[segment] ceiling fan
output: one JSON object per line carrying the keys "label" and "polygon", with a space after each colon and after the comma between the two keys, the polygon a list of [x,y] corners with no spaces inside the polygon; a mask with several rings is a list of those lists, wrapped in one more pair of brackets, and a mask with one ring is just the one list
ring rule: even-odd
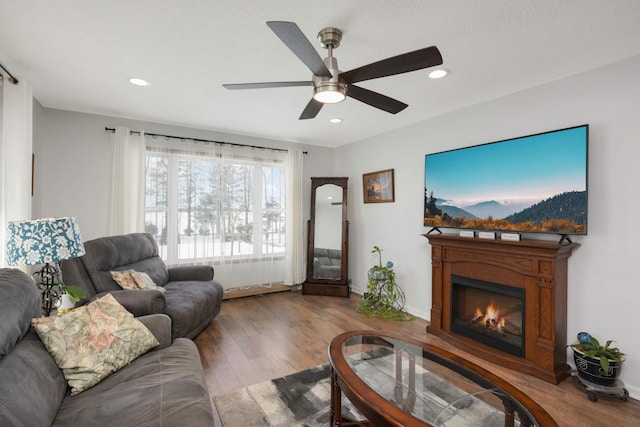
{"label": "ceiling fan", "polygon": [[324,48],[328,49],[328,56],[323,60],[296,24],[292,22],[270,21],[266,24],[281,40],[313,73],[312,80],[307,81],[266,82],[258,83],[226,84],[222,86],[230,90],[271,88],[299,86],[313,86],[314,94],[299,118],[300,120],[315,118],[325,103],[337,103],[342,101],[348,96],[379,109],[395,114],[406,108],[407,104],[373,91],[355,85],[354,83],[413,71],[443,64],[439,50],[434,46],[421,49],[385,59],[342,73],[338,68],[337,60],[333,55],[333,49],[339,47],[343,33],[337,28],[324,28],[318,34],[318,38]]}

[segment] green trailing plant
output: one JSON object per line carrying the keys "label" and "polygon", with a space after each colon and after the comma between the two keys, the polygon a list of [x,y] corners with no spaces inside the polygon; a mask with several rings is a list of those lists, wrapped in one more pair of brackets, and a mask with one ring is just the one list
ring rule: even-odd
{"label": "green trailing plant", "polygon": [[600,365],[605,372],[609,372],[610,362],[623,362],[625,354],[621,352],[618,348],[611,345],[615,342],[612,340],[608,340],[604,346],[594,337],[586,333],[580,333],[578,337],[579,341],[580,342],[569,345],[573,350],[582,353],[584,356],[599,360],[600,361]]}
{"label": "green trailing plant", "polygon": [[358,311],[365,314],[378,317],[395,320],[412,320],[415,318],[404,311],[405,301],[405,295],[401,288],[397,285],[395,272],[393,270],[393,264],[390,260],[383,267],[381,254],[382,250],[378,246],[374,246],[371,252],[378,254],[378,264],[369,269],[368,274],[368,283],[367,288],[358,307]]}

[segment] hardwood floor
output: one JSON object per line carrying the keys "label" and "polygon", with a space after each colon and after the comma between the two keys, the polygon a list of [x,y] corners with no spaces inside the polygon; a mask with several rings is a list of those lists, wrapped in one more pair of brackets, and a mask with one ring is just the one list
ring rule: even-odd
{"label": "hardwood floor", "polygon": [[421,319],[405,322],[395,322],[365,316],[355,311],[360,296],[352,294],[351,298],[304,296],[299,292],[284,292],[268,295],[224,300],[221,312],[206,330],[194,340],[199,348],[207,379],[207,383],[212,396],[220,395],[256,383],[279,377],[328,362],[327,347],[333,337],[344,331],[358,329],[390,330],[412,336],[461,355],[475,363],[497,374],[526,393],[547,410],[560,426],[640,426],[640,401],[631,399],[626,402],[600,399],[596,403],[589,401],[585,393],[577,389],[569,378],[556,387],[533,377],[502,368],[456,349],[435,336],[427,335],[425,329],[427,322]]}

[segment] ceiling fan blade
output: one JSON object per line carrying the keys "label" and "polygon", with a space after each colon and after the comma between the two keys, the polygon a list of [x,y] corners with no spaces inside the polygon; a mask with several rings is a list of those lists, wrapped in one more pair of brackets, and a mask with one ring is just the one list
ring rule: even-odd
{"label": "ceiling fan blade", "polygon": [[299,118],[299,120],[311,119],[315,118],[321,109],[324,104],[315,100],[316,99],[312,98],[307,105]]}
{"label": "ceiling fan blade", "polygon": [[392,114],[395,114],[405,109],[409,105],[376,92],[353,85],[348,85],[347,96],[351,97],[376,108],[386,111]]}
{"label": "ceiling fan blade", "polygon": [[443,62],[440,52],[435,46],[425,48],[410,52],[375,62],[346,72],[340,74],[340,77],[344,79],[347,83],[353,83],[378,78],[409,72],[442,64]]}
{"label": "ceiling fan blade", "polygon": [[292,52],[309,68],[314,75],[325,77],[332,77],[332,75],[326,66],[324,62],[318,53],[296,24],[292,22],[276,21],[270,21],[266,23],[271,29]]}
{"label": "ceiling fan blade", "polygon": [[313,81],[290,81],[288,82],[272,82],[252,83],[230,84],[223,84],[223,87],[230,90],[251,89],[277,88],[282,87],[309,86],[313,86]]}

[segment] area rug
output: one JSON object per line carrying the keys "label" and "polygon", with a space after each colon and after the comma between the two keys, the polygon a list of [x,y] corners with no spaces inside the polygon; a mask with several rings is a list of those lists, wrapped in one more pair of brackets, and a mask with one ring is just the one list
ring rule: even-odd
{"label": "area rug", "polygon": [[[326,426],[330,425],[330,401],[331,393],[329,364],[326,364],[298,372],[291,375],[249,386],[227,394],[214,397],[214,401],[224,427],[270,426],[275,427],[289,427],[294,426],[307,427]],[[346,399],[343,403],[343,414],[356,419],[363,419],[362,415]]]}
{"label": "area rug", "polygon": [[[329,365],[322,365],[280,378],[249,386],[228,394],[213,397],[224,427],[268,426],[275,427],[310,427],[330,425],[330,372]],[[418,399],[413,412],[423,419],[432,420],[434,425],[455,427],[460,426],[504,426],[504,414],[481,400],[470,395],[418,366],[416,366]],[[386,377],[394,375],[394,357],[379,357],[355,367],[361,377],[376,378]],[[393,396],[393,382],[389,383],[388,378],[376,384],[374,379],[369,385],[382,395]],[[343,397],[342,414],[356,420],[365,419],[351,403]]]}

